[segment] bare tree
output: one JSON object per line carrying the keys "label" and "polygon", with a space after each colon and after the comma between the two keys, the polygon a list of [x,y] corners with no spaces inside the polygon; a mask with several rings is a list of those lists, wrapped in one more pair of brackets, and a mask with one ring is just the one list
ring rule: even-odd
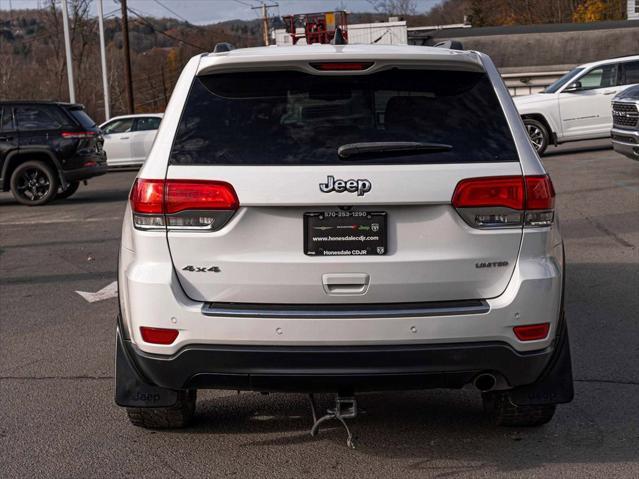
{"label": "bare tree", "polygon": [[413,15],[415,15],[417,11],[415,0],[368,0],[377,13],[383,13],[389,15],[396,15],[402,17]]}

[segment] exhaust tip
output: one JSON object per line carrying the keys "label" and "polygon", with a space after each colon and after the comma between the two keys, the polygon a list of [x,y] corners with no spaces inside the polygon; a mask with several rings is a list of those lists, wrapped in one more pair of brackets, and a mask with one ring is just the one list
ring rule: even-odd
{"label": "exhaust tip", "polygon": [[496,383],[496,379],[494,375],[486,373],[484,373],[477,376],[474,381],[474,385],[479,391],[486,392],[491,390],[495,387]]}

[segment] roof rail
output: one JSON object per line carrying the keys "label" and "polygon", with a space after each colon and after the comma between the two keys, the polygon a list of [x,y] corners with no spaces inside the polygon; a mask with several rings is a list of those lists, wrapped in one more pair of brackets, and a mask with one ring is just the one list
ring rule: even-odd
{"label": "roof rail", "polygon": [[458,50],[464,50],[463,45],[460,41],[454,40],[445,40],[434,44],[434,48],[435,47]]}
{"label": "roof rail", "polygon": [[227,52],[235,49],[235,47],[231,44],[227,42],[220,42],[215,45],[214,50],[213,52],[216,53]]}

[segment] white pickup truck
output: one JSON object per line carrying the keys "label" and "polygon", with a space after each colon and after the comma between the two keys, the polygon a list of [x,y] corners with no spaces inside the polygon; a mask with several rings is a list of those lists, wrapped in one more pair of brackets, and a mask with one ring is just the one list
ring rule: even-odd
{"label": "white pickup truck", "polygon": [[552,84],[541,93],[527,96],[515,97],[514,102],[523,120],[533,145],[540,155],[544,152],[549,144],[558,144],[571,141],[609,137],[612,125],[611,100],[616,94],[634,84],[639,84],[639,54],[589,63],[576,67]]}

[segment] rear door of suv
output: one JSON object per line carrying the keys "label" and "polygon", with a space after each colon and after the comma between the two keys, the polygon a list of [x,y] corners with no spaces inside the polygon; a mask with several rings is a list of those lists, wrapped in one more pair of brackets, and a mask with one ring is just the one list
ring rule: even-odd
{"label": "rear door of suv", "polygon": [[[218,303],[313,304],[423,302],[488,298],[500,295],[507,286],[517,259],[522,234],[521,213],[508,208],[522,174],[512,136],[491,82],[485,72],[447,69],[427,64],[377,67],[374,62],[325,62],[265,70],[218,73],[195,77],[175,136],[166,178],[168,241],[177,276],[186,294],[194,300]],[[483,194],[505,201],[499,208],[473,210],[465,218],[451,205],[457,184],[468,178],[483,178]],[[467,196],[474,205],[485,206],[472,190]]]}
{"label": "rear door of suv", "polygon": [[4,164],[9,154],[18,148],[18,140],[17,133],[13,119],[13,110],[10,104],[0,105],[0,178],[4,179],[2,175],[4,171]]}
{"label": "rear door of suv", "polygon": [[20,148],[43,147],[51,147],[54,151],[60,148],[55,146],[62,141],[61,132],[66,127],[75,127],[72,122],[57,106],[50,104],[30,104],[16,104],[14,107],[14,116],[17,128],[19,132],[19,140]]}

